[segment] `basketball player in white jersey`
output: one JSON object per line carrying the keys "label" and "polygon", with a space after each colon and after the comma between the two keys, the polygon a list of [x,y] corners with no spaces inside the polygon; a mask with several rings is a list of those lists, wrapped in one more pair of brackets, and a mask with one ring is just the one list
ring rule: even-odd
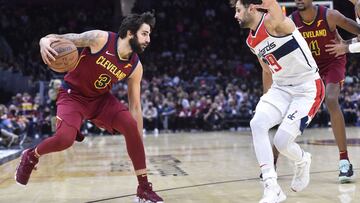
{"label": "basketball player in white jersey", "polygon": [[303,130],[309,123],[322,103],[324,96],[324,86],[318,73],[318,68],[306,42],[291,20],[283,14],[281,8],[276,0],[230,0],[231,5],[236,8],[235,18],[239,23],[241,28],[250,28],[250,32],[246,42],[252,51],[258,58],[263,70],[263,76],[264,94],[257,105],[254,116],[250,123],[253,137],[253,142],[257,159],[263,175],[264,185],[264,193],[260,203],[274,203],[283,201],[287,198],[277,182],[277,174],[274,168],[272,150],[268,132],[273,126],[280,124],[273,141],[277,150],[295,163],[295,173],[291,185],[291,189],[297,192],[302,190],[309,184],[310,174],[311,154],[302,150],[298,144],[294,141],[297,136],[302,134]]}

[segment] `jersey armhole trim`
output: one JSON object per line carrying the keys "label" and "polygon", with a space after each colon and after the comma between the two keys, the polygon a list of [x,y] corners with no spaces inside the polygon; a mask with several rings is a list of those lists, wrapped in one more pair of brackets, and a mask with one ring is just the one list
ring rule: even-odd
{"label": "jersey armhole trim", "polygon": [[106,42],[104,46],[98,51],[94,53],[92,53],[90,48],[88,47],[87,47],[89,50],[90,55],[97,55],[103,51],[103,50],[107,48],[109,40],[110,40],[111,34],[110,32],[106,32],[108,33],[108,37]]}
{"label": "jersey armhole trim", "polygon": [[325,23],[325,24],[327,28],[331,33],[336,32],[336,29],[333,31],[332,32],[328,23],[327,14],[328,10],[325,6],[324,10],[324,14],[323,15],[325,16],[323,16]]}

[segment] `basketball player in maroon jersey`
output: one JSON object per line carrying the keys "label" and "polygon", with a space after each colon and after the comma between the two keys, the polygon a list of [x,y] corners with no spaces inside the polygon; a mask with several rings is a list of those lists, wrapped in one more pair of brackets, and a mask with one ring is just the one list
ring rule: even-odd
{"label": "basketball player in maroon jersey", "polygon": [[[76,67],[66,74],[57,99],[57,126],[55,134],[51,137],[44,140],[34,148],[25,150],[22,155],[20,164],[17,168],[15,177],[18,184],[26,185],[34,168],[38,162],[40,157],[46,154],[64,150],[72,146],[75,140],[84,119],[92,120],[98,127],[106,128],[110,133],[119,132],[124,135],[128,152],[133,164],[139,185],[137,189],[137,200],[143,202],[159,203],[164,201],[152,189],[152,183],[148,183],[144,148],[141,135],[143,126],[142,112],[140,98],[140,87],[143,71],[142,65],[137,54],[143,52],[150,42],[150,34],[155,24],[155,18],[152,13],[147,12],[142,14],[132,14],[126,17],[122,22],[118,33],[108,32],[97,30],[88,31],[80,34],[66,34],[62,35],[50,34],[40,40],[40,50],[43,61],[47,64],[51,64],[57,54],[49,45],[59,39],[66,39],[71,41],[78,47],[84,47]],[[110,92],[112,85],[126,78],[128,90],[129,109],[119,102]]]}
{"label": "basketball player in maroon jersey", "polygon": [[[325,51],[325,45],[330,43],[334,40],[338,40],[336,25],[351,33],[359,35],[360,33],[360,26],[354,21],[346,17],[336,10],[327,9],[326,7],[318,5],[313,5],[313,0],[295,0],[296,5],[298,10],[291,14],[292,19],[307,42],[312,53],[319,68],[319,72],[326,86],[325,102],[330,115],[331,124],[333,131],[339,150],[340,155],[339,170],[339,182],[344,183],[349,182],[353,176],[352,164],[350,164],[348,155],[344,119],[338,100],[345,76],[346,55],[336,57]],[[276,158],[278,153],[276,150],[273,150]]]}
{"label": "basketball player in maroon jersey", "polygon": [[[348,53],[360,53],[360,37],[358,36],[354,38],[349,40],[341,40],[341,41],[329,44],[326,45],[326,51],[330,53],[335,55],[335,57]],[[360,24],[360,17],[359,19],[360,13],[360,1],[358,0],[348,0],[354,4],[354,6],[355,14],[357,23]]]}

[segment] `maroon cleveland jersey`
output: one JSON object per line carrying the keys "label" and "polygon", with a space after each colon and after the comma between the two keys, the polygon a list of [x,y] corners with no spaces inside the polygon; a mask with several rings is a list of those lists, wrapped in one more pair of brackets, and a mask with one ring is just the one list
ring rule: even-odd
{"label": "maroon cleveland jersey", "polygon": [[84,48],[80,55],[78,63],[73,71],[68,72],[65,76],[64,80],[69,85],[71,89],[75,90],[85,97],[96,97],[104,94],[110,91],[113,84],[125,79],[129,77],[139,62],[139,58],[137,54],[133,53],[128,61],[121,60],[118,55],[117,49],[118,35],[112,32],[109,32],[108,40],[104,47],[98,53],[91,53],[90,48]]}
{"label": "maroon cleveland jersey", "polygon": [[301,17],[299,11],[293,12],[291,16],[296,26],[303,36],[307,42],[314,58],[319,68],[320,74],[324,73],[330,68],[341,68],[345,69],[346,61],[346,55],[341,56],[337,58],[325,51],[325,45],[332,43],[331,40],[336,39],[336,34],[337,36],[336,30],[331,32],[326,18],[327,12],[327,7],[322,6],[318,5],[317,8],[317,15],[315,19],[310,23],[305,23]]}

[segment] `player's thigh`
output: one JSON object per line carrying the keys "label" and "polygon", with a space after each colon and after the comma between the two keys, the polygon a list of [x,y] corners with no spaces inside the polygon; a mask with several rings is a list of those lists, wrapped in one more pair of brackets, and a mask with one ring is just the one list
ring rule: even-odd
{"label": "player's thigh", "polygon": [[60,122],[65,122],[69,125],[75,128],[79,131],[86,112],[86,107],[80,102],[76,100],[71,98],[65,91],[60,91],[58,96],[57,103],[57,112],[56,116],[57,120],[57,127]]}
{"label": "player's thigh", "polygon": [[311,121],[320,107],[322,102],[324,98],[325,89],[322,81],[319,79],[304,85],[294,90],[294,96],[285,116],[279,128],[280,128],[292,134],[296,134],[297,135],[301,134]]}
{"label": "player's thigh", "polygon": [[277,107],[270,103],[266,101],[262,100],[260,100],[256,107],[255,114],[252,119],[250,123],[251,127],[257,127],[260,125],[267,129],[269,129],[282,122],[283,117],[280,110]]}
{"label": "player's thigh", "polygon": [[292,96],[284,89],[281,89],[281,87],[276,87],[272,86],[268,91],[267,93],[266,93],[261,97],[259,102],[256,108],[256,111],[265,109],[264,110],[266,111],[268,109],[264,108],[268,105],[263,104],[263,102],[270,104],[280,111],[282,117],[283,116],[286,114],[286,113],[292,100]]}
{"label": "player's thigh", "polygon": [[345,64],[341,62],[335,62],[327,66],[325,69],[325,70],[320,72],[321,77],[326,85],[331,83],[334,84],[339,84],[341,89],[345,79],[345,70],[346,72],[345,66],[346,62]]}
{"label": "player's thigh", "polygon": [[129,111],[127,107],[116,98],[116,97],[109,93],[110,94],[104,95],[104,101],[102,105],[101,111],[97,114],[95,118],[94,118],[90,120],[97,126],[101,128],[105,128],[108,131],[112,133],[116,130],[113,125],[114,121],[119,113],[120,112],[127,112],[131,116]]}

